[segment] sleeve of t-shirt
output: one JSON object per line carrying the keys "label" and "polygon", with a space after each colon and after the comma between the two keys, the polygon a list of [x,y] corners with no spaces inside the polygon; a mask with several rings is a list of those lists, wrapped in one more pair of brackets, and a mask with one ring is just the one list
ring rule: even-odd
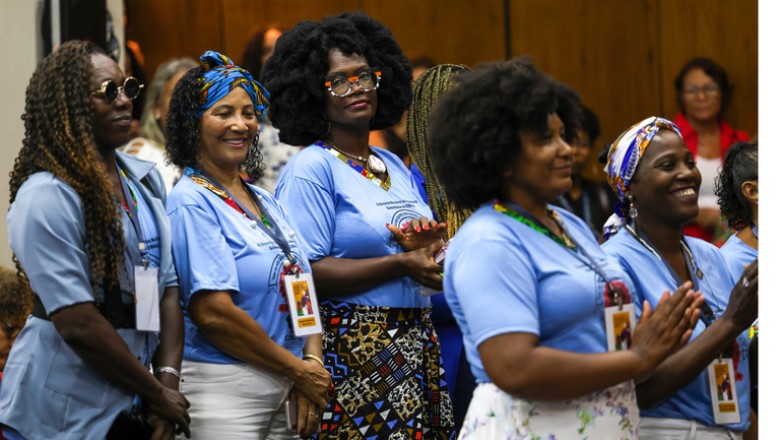
{"label": "sleeve of t-shirt", "polygon": [[185,204],[174,209],[168,214],[171,224],[174,260],[179,276],[180,291],[184,309],[188,308],[192,296],[199,291],[204,290],[239,291],[239,280],[234,256],[225,237],[222,233],[222,229],[213,211],[194,204]]}
{"label": "sleeve of t-shirt", "polygon": [[321,183],[296,175],[283,174],[276,191],[276,198],[290,215],[290,222],[294,228],[302,237],[302,245],[307,257],[311,261],[316,261],[331,254],[335,224],[335,207],[333,198],[330,191]]}
{"label": "sleeve of t-shirt", "polygon": [[90,276],[91,268],[86,250],[85,223],[80,196],[70,187],[52,177],[47,182],[36,181],[30,190],[19,192],[8,217],[8,232],[11,246],[30,282],[31,288],[40,298],[48,314],[52,314],[60,309],[77,304],[95,301]]}
{"label": "sleeve of t-shirt", "polygon": [[495,336],[507,333],[521,332],[539,335],[540,328],[537,295],[538,286],[534,270],[524,250],[510,245],[505,241],[492,239],[480,241],[478,246],[469,246],[467,251],[459,255],[452,266],[445,269],[445,275],[452,273],[452,283],[464,317],[476,346]]}

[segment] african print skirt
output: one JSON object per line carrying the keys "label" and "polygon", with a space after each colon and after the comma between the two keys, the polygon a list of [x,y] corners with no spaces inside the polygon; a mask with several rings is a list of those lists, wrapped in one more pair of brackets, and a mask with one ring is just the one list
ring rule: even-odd
{"label": "african print skirt", "polygon": [[453,439],[455,436],[451,402],[440,357],[440,345],[430,318],[430,308],[397,308],[369,306],[346,303],[322,303],[321,308],[323,319],[323,351],[326,368],[330,371],[337,391],[324,413],[319,439],[420,439]]}

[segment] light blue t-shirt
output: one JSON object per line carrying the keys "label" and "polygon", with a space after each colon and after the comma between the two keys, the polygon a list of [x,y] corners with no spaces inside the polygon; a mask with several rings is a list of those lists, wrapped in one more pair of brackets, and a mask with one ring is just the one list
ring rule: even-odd
{"label": "light blue t-shirt", "polygon": [[[255,224],[247,217],[229,205],[218,196],[184,175],[168,196],[167,208],[172,230],[174,259],[179,276],[185,327],[184,359],[193,361],[223,364],[232,364],[244,362],[225,353],[209,341],[191,320],[188,310],[192,296],[203,290],[231,291],[234,304],[258,322],[273,341],[300,357],[302,353],[304,338],[295,337],[290,327],[287,303],[281,292],[280,277],[286,257],[262,224]],[[250,185],[270,215],[271,221],[281,227],[297,261],[305,271],[311,272],[297,236],[290,225],[288,217],[277,201],[266,190]]]}
{"label": "light blue t-shirt", "polygon": [[732,278],[735,282],[741,278],[746,266],[752,263],[758,256],[758,250],[753,248],[740,239],[736,234],[732,234],[720,249],[720,252],[724,259],[728,267],[729,272]]}
{"label": "light blue t-shirt", "polygon": [[[603,245],[604,250],[618,259],[632,279],[638,290],[634,298],[637,306],[647,299],[654,310],[664,291],[674,292],[679,287],[675,278],[664,263],[640,243],[623,228]],[[724,261],[717,248],[709,243],[687,236],[685,240],[691,250],[696,267],[700,268],[705,277],[698,283],[705,300],[718,318],[722,315],[727,305],[734,284]],[[706,368],[690,383],[655,407],[641,411],[641,417],[671,418],[697,421],[708,426],[715,426],[708,384]],[[745,332],[738,339],[740,355],[735,370],[737,377],[736,386],[741,416],[741,424],[724,425],[735,431],[741,432],[747,430],[750,407],[750,383],[748,363],[748,349],[749,341]],[[694,328],[691,340],[696,338],[707,328],[700,319]],[[641,308],[636,309],[640,314]]]}
{"label": "light blue t-shirt", "polygon": [[[322,147],[314,145],[302,149],[284,168],[276,192],[276,197],[293,214],[291,221],[302,235],[306,254],[310,261],[316,261],[328,256],[353,259],[380,257],[404,252],[385,225],[392,224],[400,227],[403,223],[422,216],[433,218],[430,209],[422,200],[409,171],[396,155],[380,148],[371,148],[386,164],[391,181],[391,188],[387,191],[363,176]],[[355,295],[333,296],[329,300],[374,306],[405,307],[424,307],[430,304],[429,298],[420,294],[420,285],[408,277],[399,277]]]}
{"label": "light blue t-shirt", "polygon": [[[588,264],[584,256],[566,248],[539,232],[511,217],[495,210],[491,202],[482,206],[464,223],[450,244],[445,261],[444,288],[447,300],[463,334],[467,358],[478,383],[490,382],[478,352],[479,345],[490,338],[506,333],[521,332],[539,336],[541,346],[581,353],[598,353],[607,351],[604,306],[605,282]],[[633,285],[617,262],[601,250],[588,226],[576,216],[560,208],[552,207],[559,215],[569,233],[603,268],[610,281],[624,282],[629,292],[633,292]]]}
{"label": "light blue t-shirt", "polygon": [[[118,412],[131,408],[133,396],[87,366],[62,338],[51,321],[29,316],[9,355],[0,389],[0,423],[10,426],[28,439],[46,438],[69,439],[104,438]],[[20,188],[9,211],[7,220],[10,245],[29,278],[32,289],[39,296],[48,314],[70,306],[103,300],[102,290],[93,295],[90,277],[91,268],[86,251],[87,231],[81,198],[71,186],[46,171],[30,175]],[[165,196],[163,181],[153,164],[117,152],[117,160],[130,177],[138,202],[146,243],[156,243],[155,260],[160,269],[158,283],[160,300],[166,287],[175,287],[177,282],[171,251],[171,239],[163,202],[154,195]],[[120,215],[126,245],[121,264],[120,285],[125,292],[132,292],[133,261],[140,261],[134,228],[124,212]],[[143,359],[145,347],[151,355],[157,346],[158,337],[156,333],[124,328],[116,330],[134,356]],[[125,303],[131,304],[134,298],[128,293],[122,296]],[[140,182],[142,178],[148,180],[153,192]]]}

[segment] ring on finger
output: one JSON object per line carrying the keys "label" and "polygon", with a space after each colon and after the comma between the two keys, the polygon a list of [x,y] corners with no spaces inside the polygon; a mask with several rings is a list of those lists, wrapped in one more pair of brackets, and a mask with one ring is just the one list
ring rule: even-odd
{"label": "ring on finger", "polygon": [[747,277],[743,277],[742,279],[742,283],[741,283],[743,287],[748,288],[749,286],[749,284],[746,278]]}

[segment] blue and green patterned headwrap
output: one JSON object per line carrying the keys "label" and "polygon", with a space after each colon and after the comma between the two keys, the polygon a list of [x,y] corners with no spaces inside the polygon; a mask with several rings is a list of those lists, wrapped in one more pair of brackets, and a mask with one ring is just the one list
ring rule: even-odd
{"label": "blue and green patterned headwrap", "polygon": [[268,106],[270,96],[267,90],[257,81],[251,75],[247,70],[235,65],[231,59],[224,55],[208,49],[200,58],[201,64],[205,71],[199,81],[201,97],[201,106],[197,116],[201,117],[207,109],[211,107],[237,87],[243,88],[251,98],[257,118],[261,118]]}

